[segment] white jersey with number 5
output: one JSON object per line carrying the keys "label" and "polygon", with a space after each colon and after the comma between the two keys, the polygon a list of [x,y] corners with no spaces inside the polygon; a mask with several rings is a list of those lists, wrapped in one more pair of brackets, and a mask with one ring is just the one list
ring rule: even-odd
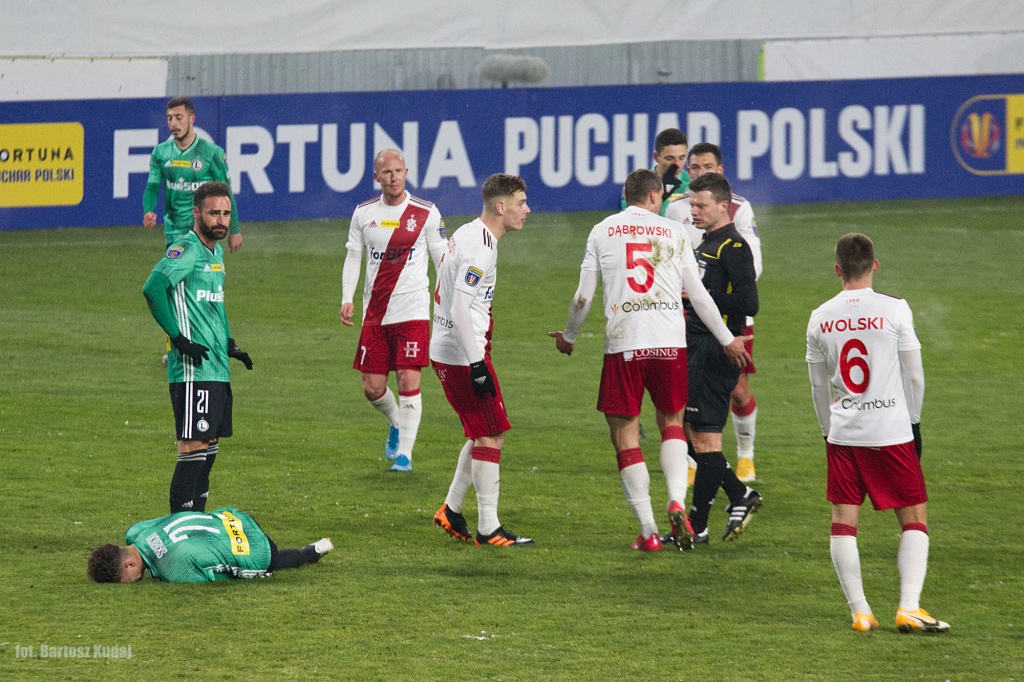
{"label": "white jersey with number 5", "polygon": [[482,355],[490,350],[491,308],[496,278],[497,251],[498,241],[479,218],[457,229],[449,240],[438,273],[434,301],[434,313],[430,349],[430,360],[452,365],[469,365],[470,361],[457,336],[450,313],[456,288],[471,297],[470,314],[472,319],[474,340]]}
{"label": "white jersey with number 5", "polygon": [[686,346],[685,323],[681,299],[684,268],[692,268],[696,278],[701,279],[691,245],[681,224],[652,212],[632,206],[607,218],[592,228],[581,269],[600,273],[603,283],[605,322],[605,353],[610,354],[643,349]]}
{"label": "white jersey with number 5", "polygon": [[832,396],[829,441],[839,445],[877,447],[906,443],[912,440],[911,417],[904,392],[899,352],[922,348],[914,330],[912,313],[906,301],[868,289],[844,291],[813,311],[807,326],[807,363],[825,363],[830,377]]}

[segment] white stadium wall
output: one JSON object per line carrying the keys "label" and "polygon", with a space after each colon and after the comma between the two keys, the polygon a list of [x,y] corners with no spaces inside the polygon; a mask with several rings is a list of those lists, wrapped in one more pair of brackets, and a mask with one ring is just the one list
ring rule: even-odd
{"label": "white stadium wall", "polygon": [[168,71],[168,60],[152,58],[107,59],[89,58],[68,59],[58,58],[0,58],[0,101],[23,101],[65,99],[73,100],[154,97],[165,97]]}
{"label": "white stadium wall", "polygon": [[272,55],[365,50],[470,49],[519,50],[558,46],[610,46],[672,41],[763,41],[765,80],[825,80],[936,75],[975,75],[1020,72],[1024,53],[1024,14],[1020,0],[907,0],[896,4],[888,0],[639,0],[630,4],[626,21],[619,0],[524,0],[514,3],[483,3],[467,0],[428,0],[404,5],[400,14],[365,3],[341,3],[330,0],[247,0],[156,2],[82,2],[78,0],[0,0],[0,101],[157,96],[168,96],[166,60],[177,56]]}

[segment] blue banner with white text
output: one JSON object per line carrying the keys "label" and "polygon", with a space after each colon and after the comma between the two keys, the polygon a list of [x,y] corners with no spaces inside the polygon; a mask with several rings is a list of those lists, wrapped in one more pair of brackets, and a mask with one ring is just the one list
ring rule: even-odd
{"label": "blue banner with white text", "polygon": [[[197,129],[225,149],[242,222],[349,217],[355,206],[380,191],[373,179],[373,156],[378,149],[396,146],[406,155],[409,191],[438,205],[443,215],[469,215],[480,211],[479,184],[492,173],[520,174],[526,181],[529,205],[536,211],[616,210],[624,177],[635,168],[651,166],[654,135],[673,126],[687,133],[691,144],[705,140],[722,146],[724,171],[737,193],[758,204],[1021,194],[1024,186],[1024,75],[828,82],[758,83],[246,96],[196,98]],[[168,136],[163,99],[0,103],[0,230],[142,224],[142,200],[153,146]]]}

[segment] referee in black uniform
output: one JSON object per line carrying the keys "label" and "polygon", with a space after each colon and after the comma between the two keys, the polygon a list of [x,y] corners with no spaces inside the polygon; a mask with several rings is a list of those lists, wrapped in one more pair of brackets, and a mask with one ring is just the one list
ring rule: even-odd
{"label": "referee in black uniform", "polygon": [[[697,543],[708,542],[707,522],[710,508],[720,485],[731,500],[726,511],[730,517],[722,540],[731,541],[740,534],[762,502],[762,497],[739,480],[728,464],[722,452],[722,434],[729,412],[730,393],[737,383],[742,368],[728,361],[720,344],[701,321],[686,298],[689,396],[685,412],[685,427],[697,468],[690,518]],[[693,225],[704,232],[704,238],[695,253],[702,276],[702,280],[722,314],[729,329],[737,338],[743,335],[746,317],[756,315],[759,306],[752,252],[732,222],[729,210],[732,194],[728,180],[720,173],[707,173],[692,180],[689,189]]]}

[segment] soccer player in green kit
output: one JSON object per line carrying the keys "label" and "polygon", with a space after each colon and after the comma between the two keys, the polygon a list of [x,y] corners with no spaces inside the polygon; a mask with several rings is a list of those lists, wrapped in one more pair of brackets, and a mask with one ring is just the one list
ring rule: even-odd
{"label": "soccer player in green kit", "polygon": [[[670,203],[681,197],[687,192],[690,178],[684,169],[687,157],[688,141],[685,133],[675,128],[668,128],[659,132],[655,140],[655,147],[652,153],[655,166],[651,168],[662,180],[664,186],[663,199],[660,209],[659,215],[664,217]],[[621,209],[626,211],[627,205],[624,192],[620,201]]]}
{"label": "soccer player in green kit", "polygon": [[[156,146],[151,154],[149,175],[143,199],[144,218],[143,225],[147,228],[155,227],[157,220],[156,208],[160,186],[164,184],[165,198],[165,211],[164,222],[166,246],[170,246],[175,238],[192,230],[193,222],[192,210],[194,193],[201,184],[212,181],[230,183],[225,151],[217,145],[197,136],[194,128],[195,116],[194,105],[188,97],[176,97],[167,103],[167,122],[172,137]],[[235,200],[231,194],[231,218],[228,245],[232,253],[243,246]]]}
{"label": "soccer player in green kit", "polygon": [[276,544],[249,515],[233,507],[221,507],[209,513],[182,512],[134,524],[125,534],[126,546],[107,544],[98,547],[91,553],[88,563],[88,576],[96,582],[129,583],[142,579],[147,569],[154,578],[174,583],[207,582],[236,578],[269,577],[273,571],[297,567],[314,562],[335,548],[330,538],[325,538],[299,549],[279,549]]}
{"label": "soccer player in green kit", "polygon": [[153,317],[166,333],[173,347],[167,365],[170,394],[175,418],[178,458],[170,487],[170,511],[204,511],[209,491],[209,476],[219,448],[219,438],[232,436],[232,399],[228,358],[235,358],[251,370],[253,365],[249,355],[237,347],[230,333],[224,303],[225,274],[223,252],[218,242],[227,235],[232,212],[229,186],[220,182],[208,182],[195,190],[193,213],[194,229],[174,239],[144,285],[143,291]]}

